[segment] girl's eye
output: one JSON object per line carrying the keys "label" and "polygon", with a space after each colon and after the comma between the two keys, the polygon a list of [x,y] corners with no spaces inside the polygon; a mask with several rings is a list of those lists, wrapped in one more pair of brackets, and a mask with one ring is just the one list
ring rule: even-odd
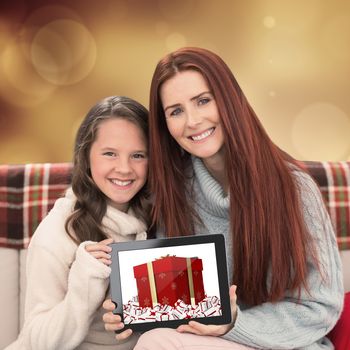
{"label": "girl's eye", "polygon": [[175,116],[179,115],[182,111],[181,108],[175,108],[175,109],[171,111],[170,116]]}
{"label": "girl's eye", "polygon": [[116,153],[110,151],[108,152],[104,152],[103,155],[105,156],[112,157],[116,156]]}
{"label": "girl's eye", "polygon": [[198,102],[199,105],[204,105],[210,102],[210,98],[206,97],[202,97],[204,98],[200,98]]}
{"label": "girl's eye", "polygon": [[146,157],[146,155],[142,153],[137,153],[133,155],[133,158],[136,159],[145,159]]}

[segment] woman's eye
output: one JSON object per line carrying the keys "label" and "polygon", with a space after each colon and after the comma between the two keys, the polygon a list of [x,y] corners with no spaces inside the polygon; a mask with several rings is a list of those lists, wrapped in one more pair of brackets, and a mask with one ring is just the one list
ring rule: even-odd
{"label": "woman's eye", "polygon": [[177,108],[171,111],[170,116],[175,116],[179,115],[182,111],[180,108]]}
{"label": "woman's eye", "polygon": [[202,98],[200,98],[198,102],[199,105],[203,105],[207,104],[210,100],[210,98],[206,97]]}

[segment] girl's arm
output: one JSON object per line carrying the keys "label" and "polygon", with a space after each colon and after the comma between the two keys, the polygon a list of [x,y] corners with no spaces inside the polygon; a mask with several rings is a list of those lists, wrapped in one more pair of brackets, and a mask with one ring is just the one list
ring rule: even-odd
{"label": "girl's arm", "polygon": [[[25,323],[20,337],[25,349],[39,350],[74,349],[83,341],[87,334],[96,312],[104,300],[108,284],[108,279],[110,272],[110,268],[98,260],[86,251],[85,246],[92,242],[84,242],[77,249],[65,232],[62,222],[49,215],[39,227],[35,237],[32,241],[28,250],[27,263],[27,284],[25,310]],[[50,231],[60,231],[51,235]],[[70,267],[69,259],[73,260]]]}

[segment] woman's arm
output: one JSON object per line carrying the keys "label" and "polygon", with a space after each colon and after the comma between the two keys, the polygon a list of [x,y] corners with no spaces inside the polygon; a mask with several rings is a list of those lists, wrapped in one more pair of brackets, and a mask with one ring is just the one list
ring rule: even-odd
{"label": "woman's arm", "polygon": [[234,328],[224,336],[224,338],[255,347],[266,349],[272,348],[285,349],[304,347],[321,339],[333,328],[341,312],[344,294],[343,288],[341,263],[334,232],[319,190],[314,182],[308,175],[298,172],[295,177],[301,193],[301,206],[307,227],[315,241],[319,262],[320,272],[310,257],[308,261],[308,286],[310,290],[310,295],[306,290],[302,290],[300,303],[294,293],[287,292],[284,300],[276,303],[267,303],[247,309],[239,308]]}

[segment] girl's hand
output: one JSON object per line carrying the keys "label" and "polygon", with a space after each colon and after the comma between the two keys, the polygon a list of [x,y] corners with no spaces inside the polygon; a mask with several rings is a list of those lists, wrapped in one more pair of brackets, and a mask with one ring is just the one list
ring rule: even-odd
{"label": "girl's hand", "polygon": [[111,256],[109,253],[111,252],[112,248],[107,245],[113,243],[113,239],[109,238],[94,244],[89,244],[85,246],[85,250],[94,257],[101,262],[108,266],[112,263],[111,260]]}
{"label": "girl's hand", "polygon": [[[107,311],[103,316],[103,320],[105,324],[105,329],[108,331],[114,331],[121,330],[124,326],[123,321],[122,323],[120,315],[114,315],[112,311],[115,309],[115,306],[111,299],[106,299],[103,304],[103,308]],[[128,329],[116,335],[116,340],[123,340],[127,338],[132,334],[132,329]]]}
{"label": "girl's hand", "polygon": [[182,333],[185,332],[201,335],[216,336],[220,336],[228,332],[234,325],[237,315],[237,306],[236,302],[237,298],[236,293],[236,285],[231,286],[229,291],[232,317],[232,321],[231,324],[223,325],[206,325],[195,321],[191,321],[186,325],[180,325],[177,329],[177,331]]}

